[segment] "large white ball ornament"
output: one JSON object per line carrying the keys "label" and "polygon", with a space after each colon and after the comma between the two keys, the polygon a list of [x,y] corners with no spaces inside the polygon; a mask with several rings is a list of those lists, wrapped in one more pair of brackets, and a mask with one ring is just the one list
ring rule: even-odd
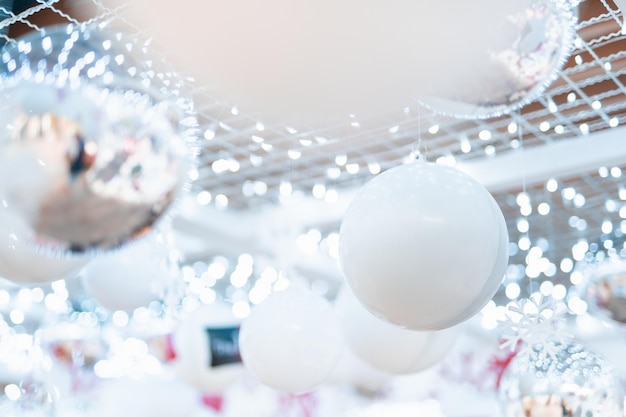
{"label": "large white ball ornament", "polygon": [[377,176],[363,187],[355,197],[343,219],[340,230],[339,253],[340,263],[349,285],[360,302],[375,315],[401,327],[417,330],[433,330],[451,327],[472,317],[491,299],[501,282],[508,262],[508,233],[503,215],[496,202],[486,189],[474,179],[454,168],[420,161],[388,170]]}
{"label": "large white ball ornament", "polygon": [[240,320],[233,315],[231,307],[223,303],[215,303],[210,305],[204,305],[191,313],[178,324],[173,336],[173,347],[176,357],[173,363],[176,374],[184,381],[204,393],[222,392],[242,376],[244,369],[242,365],[239,350],[239,332]]}
{"label": "large white ball ornament", "polygon": [[240,348],[244,365],[259,381],[273,388],[292,393],[302,393],[314,390],[330,376],[338,362],[344,345],[340,325],[331,305],[324,299],[309,291],[292,286],[287,290],[271,294],[266,300],[254,308],[249,317],[243,321],[240,336]]}
{"label": "large white ball ornament", "polygon": [[432,366],[444,358],[456,341],[460,332],[459,326],[437,331],[419,331],[403,329],[393,325],[376,317],[360,304],[349,288],[343,287],[334,305],[343,328],[346,344],[356,355],[377,369],[392,374],[407,374],[416,373]]}
{"label": "large white ball ornament", "polygon": [[[237,106],[241,111],[298,127],[323,128],[338,122],[349,122],[351,113],[363,123],[381,116],[402,118],[404,107],[413,105],[421,97],[439,111],[466,117],[484,117],[508,111],[538,97],[552,80],[570,52],[574,34],[575,19],[568,3],[562,0],[467,0],[389,2],[373,0],[314,1],[268,0],[261,2],[239,0],[226,2],[214,0],[199,2],[184,0],[175,9],[165,0],[136,0],[123,9],[129,19],[149,31],[169,54],[169,58],[180,68],[188,68],[204,84],[213,87],[214,96]],[[146,14],[146,7],[165,10],[169,13]],[[172,31],[171,22],[186,22]]]}

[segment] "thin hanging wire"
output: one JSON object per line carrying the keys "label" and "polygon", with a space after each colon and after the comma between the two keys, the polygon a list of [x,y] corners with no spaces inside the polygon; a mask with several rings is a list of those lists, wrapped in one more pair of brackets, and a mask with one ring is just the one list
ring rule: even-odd
{"label": "thin hanging wire", "polygon": [[422,108],[420,104],[417,109],[417,141],[412,144],[410,156],[417,161],[421,161],[423,162],[427,161],[427,157],[428,151],[427,147],[423,144],[422,137]]}
{"label": "thin hanging wire", "polygon": [[[521,176],[522,194],[528,199],[527,186],[527,180],[526,155],[524,147],[523,124],[518,122],[521,114],[518,112],[514,114],[514,120],[517,125],[517,129],[521,164]],[[540,289],[537,286],[536,278],[528,277],[529,283],[528,287],[529,297]],[[523,236],[528,241],[529,249],[532,247],[532,242],[530,238],[530,223]],[[532,204],[529,200],[527,204],[531,205]]]}

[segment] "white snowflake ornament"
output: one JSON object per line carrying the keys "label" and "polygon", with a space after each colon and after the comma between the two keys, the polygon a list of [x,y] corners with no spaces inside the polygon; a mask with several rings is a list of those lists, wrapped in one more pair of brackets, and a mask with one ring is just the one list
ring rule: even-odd
{"label": "white snowflake ornament", "polygon": [[506,318],[502,323],[503,329],[502,342],[499,348],[514,351],[519,346],[520,350],[518,354],[532,356],[542,356],[549,355],[553,358],[559,350],[558,346],[571,340],[572,336],[564,331],[566,320],[567,309],[561,304],[556,304],[551,300],[545,302],[542,295],[534,294],[527,298],[510,303],[507,309]]}

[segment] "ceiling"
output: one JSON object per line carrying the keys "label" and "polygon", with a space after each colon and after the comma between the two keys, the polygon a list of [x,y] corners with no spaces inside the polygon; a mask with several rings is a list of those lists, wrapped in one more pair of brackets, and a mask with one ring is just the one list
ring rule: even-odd
{"label": "ceiling", "polygon": [[[416,105],[407,107],[399,117],[366,129],[356,121],[301,131],[284,124],[269,124],[239,110],[234,104],[219,99],[209,87],[195,83],[192,88],[201,127],[200,152],[193,188],[179,208],[174,223],[178,241],[189,262],[208,261],[215,256],[235,257],[246,252],[296,266],[306,275],[336,282],[342,278],[327,237],[335,238],[341,218],[354,192],[374,175],[407,160],[418,147],[428,160],[455,164],[484,183],[502,208],[509,228],[512,253],[506,283],[520,282],[522,296],[529,282],[547,280],[570,286],[571,265],[562,259],[579,260],[581,255],[572,253],[572,247],[582,240],[598,251],[622,248],[626,227],[626,189],[622,175],[626,175],[626,104],[626,38],[621,33],[623,14],[610,0],[584,0],[579,7],[578,35],[573,53],[556,81],[540,99],[511,115],[485,120],[464,120],[440,116]],[[0,26],[8,29],[11,40],[23,33],[56,22],[116,19],[122,22],[123,7],[112,9],[99,0],[67,1],[25,2],[22,12],[5,19]],[[298,237],[312,230],[319,232],[320,251],[294,251]],[[576,248],[585,256],[584,243]],[[134,30],[132,22],[121,23]]]}

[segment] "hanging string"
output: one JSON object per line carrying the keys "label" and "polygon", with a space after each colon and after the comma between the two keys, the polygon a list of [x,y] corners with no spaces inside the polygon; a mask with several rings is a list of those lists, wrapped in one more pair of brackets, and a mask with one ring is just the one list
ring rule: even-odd
{"label": "hanging string", "polygon": [[426,161],[427,148],[423,145],[422,140],[422,108],[420,104],[417,109],[417,141],[413,143],[411,150],[411,155],[415,157],[415,160],[420,161]]}
{"label": "hanging string", "polygon": [[[522,123],[519,121],[521,117],[520,113],[515,113],[514,120],[517,126],[518,139],[521,164],[521,173],[522,193],[524,196],[528,196],[527,189],[527,180],[526,157],[524,149],[524,145],[523,130]],[[529,297],[538,290],[536,281],[535,283],[536,278],[529,278],[529,284],[528,289],[529,293]],[[529,250],[532,245],[532,241],[530,239],[530,223],[524,236],[529,242]]]}
{"label": "hanging string", "polygon": [[[521,165],[522,183],[522,191],[525,195],[527,194],[526,173],[526,165],[524,148],[523,144],[524,138],[523,140],[522,124],[515,120],[518,127],[518,139],[520,146]],[[519,116],[518,119],[519,121]]]}

